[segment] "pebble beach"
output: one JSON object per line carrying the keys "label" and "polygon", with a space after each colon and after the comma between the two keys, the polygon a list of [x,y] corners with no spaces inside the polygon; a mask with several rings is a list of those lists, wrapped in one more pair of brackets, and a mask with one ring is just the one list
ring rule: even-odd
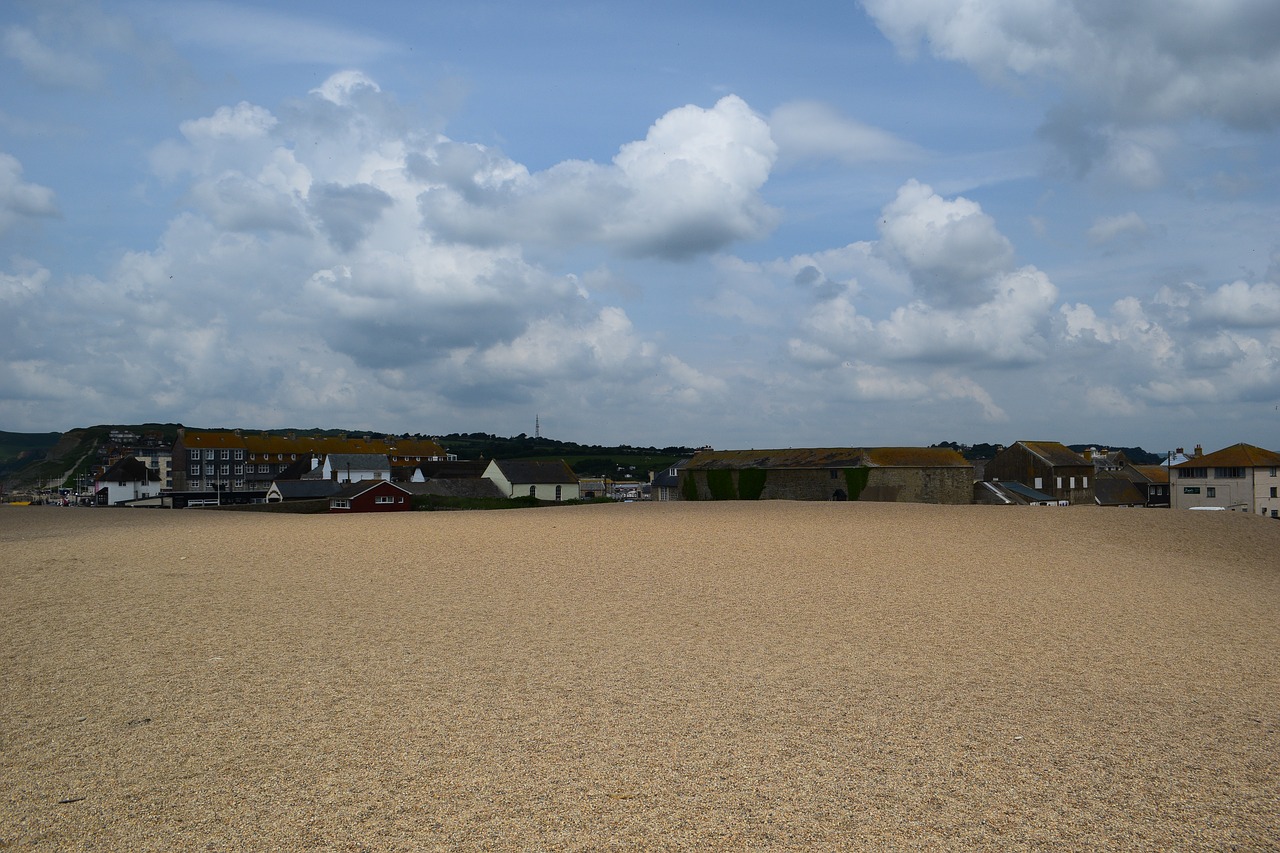
{"label": "pebble beach", "polygon": [[0,849],[169,850],[1280,850],[1280,522],[1241,514],[1124,509],[776,502],[597,505],[486,512],[411,512],[334,517],[223,511],[0,507]]}

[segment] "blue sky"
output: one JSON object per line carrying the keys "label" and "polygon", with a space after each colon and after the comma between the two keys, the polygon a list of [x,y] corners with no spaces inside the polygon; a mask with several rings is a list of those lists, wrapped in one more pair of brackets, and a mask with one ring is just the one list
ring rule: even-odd
{"label": "blue sky", "polygon": [[1106,5],[1082,0],[874,0],[781,7],[762,3],[234,3],[227,2],[7,2],[0,14],[0,429],[41,431],[108,422],[177,421],[196,426],[335,427],[402,432],[533,432],[585,442],[732,447],[917,444],[1035,439],[1172,447],[1280,443],[1280,7],[1267,0]]}

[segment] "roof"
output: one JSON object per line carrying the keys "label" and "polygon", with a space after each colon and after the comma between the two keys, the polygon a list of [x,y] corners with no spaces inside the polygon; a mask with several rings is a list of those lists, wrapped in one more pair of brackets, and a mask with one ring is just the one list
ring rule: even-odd
{"label": "roof", "polygon": [[972,468],[971,464],[958,452],[950,448],[883,447],[879,448],[830,448],[712,451],[700,451],[685,466],[687,470],[762,468],[766,469],[820,469],[874,467],[925,467]]}
{"label": "roof", "polygon": [[416,466],[422,472],[423,476],[429,479],[466,479],[481,478],[489,463],[485,460],[473,461],[445,460],[424,461]]}
{"label": "roof", "polygon": [[578,477],[564,460],[551,461],[539,460],[494,460],[504,477],[512,484],[578,484]]}
{"label": "roof", "polygon": [[1082,466],[1093,467],[1092,463],[1079,454],[1059,442],[1043,441],[1019,441],[1017,443],[1052,466]]}
{"label": "roof", "polygon": [[118,460],[105,472],[97,477],[98,482],[158,482],[160,478],[159,472],[150,468],[143,462],[135,457],[129,456]]}
{"label": "roof", "polygon": [[441,478],[422,483],[403,483],[404,488],[416,495],[430,495],[465,498],[504,498],[508,496],[491,480],[480,478]]}
{"label": "roof", "polygon": [[340,488],[336,482],[329,480],[313,480],[277,479],[272,483],[283,499],[298,499],[328,497]]}
{"label": "roof", "polygon": [[331,493],[328,497],[339,499],[353,499],[373,489],[383,486],[393,488],[405,494],[411,494],[408,490],[396,483],[386,480],[375,479],[358,481],[346,485]]}
{"label": "roof", "polygon": [[1122,476],[1111,476],[1111,471],[1096,477],[1094,483],[1096,504],[1103,506],[1136,505],[1145,505],[1146,499],[1142,492],[1134,482]]}
{"label": "roof", "polygon": [[996,485],[1027,500],[1035,502],[1046,502],[1057,503],[1058,499],[1045,493],[1015,481],[996,481]]}
{"label": "roof", "polygon": [[325,458],[331,470],[337,471],[348,467],[360,470],[388,470],[390,466],[389,458],[383,454],[349,453],[331,453]]}
{"label": "roof", "polygon": [[679,470],[685,468],[690,460],[688,459],[680,459],[665,468],[661,471],[654,474],[652,478],[652,485],[670,487],[676,487],[679,483]]}
{"label": "roof", "polygon": [[1200,456],[1194,457],[1185,462],[1174,465],[1174,468],[1240,467],[1244,468],[1273,467],[1280,467],[1280,453],[1243,443],[1238,443],[1227,448]]}
{"label": "roof", "polygon": [[258,432],[203,430],[184,430],[180,438],[185,448],[242,448],[253,454],[291,454],[314,453],[321,455],[336,453],[374,453],[406,459],[445,457],[445,450],[432,439],[360,436],[280,435]]}
{"label": "roof", "polygon": [[1129,467],[1145,478],[1149,483],[1167,484],[1169,481],[1169,472],[1167,467],[1161,464],[1155,465],[1130,465]]}

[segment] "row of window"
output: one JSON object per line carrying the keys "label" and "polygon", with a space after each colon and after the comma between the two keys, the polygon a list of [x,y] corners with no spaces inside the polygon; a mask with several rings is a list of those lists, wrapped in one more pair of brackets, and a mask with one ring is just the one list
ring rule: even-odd
{"label": "row of window", "polygon": [[[1197,486],[1185,486],[1183,489],[1183,494],[1192,495],[1197,495],[1201,494],[1201,487]],[[1216,487],[1204,487],[1206,498],[1216,498]],[[1273,499],[1280,497],[1280,487],[1271,487],[1269,491],[1269,497]]]}
{"label": "row of window", "polygon": [[[232,474],[232,466],[224,464],[219,467],[213,464],[205,464],[204,469],[205,476],[212,476],[216,473],[225,476]],[[251,474],[255,473],[255,464],[246,465],[238,464],[233,467],[235,475]],[[256,473],[263,474],[273,473],[271,464],[257,464]],[[189,469],[189,477],[198,478],[201,474],[201,465],[192,465]]]}
{"label": "row of window", "polygon": [[[1043,483],[1043,478],[1036,477],[1034,481],[1034,488],[1040,490],[1044,488]],[[1077,478],[1074,476],[1067,478],[1069,482],[1068,488],[1072,489],[1076,489]],[[1064,477],[1056,477],[1056,489],[1063,489]],[[1089,478],[1085,476],[1080,478],[1082,482],[1081,488],[1088,488]]]}
{"label": "row of window", "polygon": [[[1217,467],[1213,469],[1215,479],[1245,479],[1247,469],[1243,467]],[[1177,468],[1179,479],[1208,479],[1208,468],[1195,467],[1197,468]],[[1278,470],[1275,466],[1269,469],[1269,477],[1277,477]]]}

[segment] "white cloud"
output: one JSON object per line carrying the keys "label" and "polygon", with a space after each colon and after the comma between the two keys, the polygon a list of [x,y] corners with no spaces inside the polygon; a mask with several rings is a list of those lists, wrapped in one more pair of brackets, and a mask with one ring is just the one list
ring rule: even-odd
{"label": "white cloud", "polygon": [[0,48],[6,56],[18,63],[26,76],[40,84],[51,87],[93,91],[102,84],[105,74],[103,68],[93,59],[75,51],[60,51],[50,47],[28,28],[12,24],[0,31]]}
{"label": "white cloud", "polygon": [[1143,0],[1119,4],[1074,0],[1044,0],[1031,4],[1018,0],[865,0],[864,8],[904,55],[914,56],[922,43],[937,57],[967,64],[988,78],[1013,83],[1031,80],[1060,88],[1062,101],[1048,115],[1043,133],[1061,149],[1081,176],[1098,167],[1104,180],[1119,180],[1134,188],[1149,189],[1164,183],[1163,160],[1169,143],[1160,125],[1206,118],[1240,130],[1270,129],[1280,123],[1280,39],[1280,7],[1268,0],[1231,0],[1169,4]]}
{"label": "white cloud", "polygon": [[1013,246],[997,229],[993,219],[984,213],[978,204],[963,198],[945,200],[927,185],[911,180],[900,189],[896,199],[884,209],[880,225],[882,249],[901,259],[921,297],[941,304],[972,305],[987,301],[995,290],[997,276],[1011,269],[1013,262]]}
{"label": "white cloud", "polygon": [[877,161],[917,159],[923,155],[919,147],[884,130],[845,117],[827,105],[814,101],[792,101],[775,108],[769,119],[772,136],[778,146],[780,158],[787,163],[811,161],[833,161],[854,165]]}
{"label": "white cloud", "polygon": [[1092,244],[1104,244],[1113,242],[1121,238],[1141,238],[1147,235],[1149,229],[1142,217],[1135,212],[1130,212],[1115,216],[1098,218],[1088,230],[1087,235]]}
{"label": "white cloud", "polygon": [[204,0],[169,0],[148,4],[150,17],[165,27],[177,42],[213,48],[235,56],[266,64],[306,63],[324,66],[364,64],[396,52],[400,49],[388,40],[354,30],[350,27],[327,23],[313,16],[292,15],[242,4]]}
{"label": "white cloud", "polygon": [[21,163],[12,156],[0,151],[0,236],[21,221],[47,217],[56,217],[60,215],[53,189],[23,180],[23,169]]}
{"label": "white cloud", "polygon": [[441,144],[423,152],[414,162],[415,175],[432,183],[420,200],[427,225],[452,239],[486,246],[519,240],[565,247],[588,244],[605,245],[627,255],[683,259],[722,248],[735,241],[762,237],[775,223],[776,215],[758,195],[777,155],[767,124],[737,96],[726,96],[709,109],[690,105],[669,112],[653,124],[644,140],[624,144],[609,166],[572,160],[535,174],[483,147]]}

